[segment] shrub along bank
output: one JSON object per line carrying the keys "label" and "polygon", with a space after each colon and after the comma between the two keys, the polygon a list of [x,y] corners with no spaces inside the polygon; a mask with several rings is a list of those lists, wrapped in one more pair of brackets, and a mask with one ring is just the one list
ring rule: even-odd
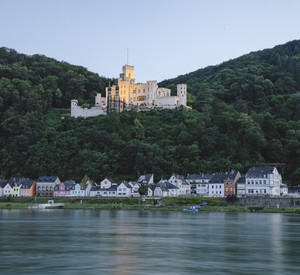
{"label": "shrub along bank", "polygon": [[122,198],[88,197],[78,197],[74,198],[62,197],[35,197],[0,197],[0,203],[46,203],[50,200],[54,200],[54,202],[58,203],[81,204],[114,204],[137,205],[141,204],[150,205],[155,205],[172,206],[179,205],[179,206],[186,205],[201,204],[206,201],[208,206],[219,206],[227,204],[222,198],[216,198],[194,197],[165,197],[160,199],[146,198]]}

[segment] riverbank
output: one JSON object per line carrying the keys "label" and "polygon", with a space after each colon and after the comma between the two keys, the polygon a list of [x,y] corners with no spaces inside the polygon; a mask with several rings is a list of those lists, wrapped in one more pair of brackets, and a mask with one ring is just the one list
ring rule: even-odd
{"label": "riverbank", "polygon": [[[172,205],[141,205],[143,204],[130,205],[121,203],[105,204],[67,204],[58,207],[54,206],[47,207],[46,209],[88,209],[111,210],[149,210],[153,211],[157,210],[164,211],[183,211],[183,209],[189,207],[186,205],[182,205],[178,206]],[[268,213],[296,213],[300,214],[300,208],[279,208],[257,207],[231,206],[202,206],[199,210],[199,212],[245,212]],[[0,209],[26,209],[34,204],[14,203],[0,203]]]}

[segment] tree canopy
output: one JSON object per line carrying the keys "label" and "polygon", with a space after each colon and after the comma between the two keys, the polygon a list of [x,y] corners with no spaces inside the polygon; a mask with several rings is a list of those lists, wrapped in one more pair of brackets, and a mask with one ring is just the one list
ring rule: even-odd
{"label": "tree canopy", "polygon": [[216,66],[211,66],[161,83],[161,86],[175,89],[177,83],[187,83],[189,94],[188,99],[193,109],[180,108],[172,110],[141,112],[130,111],[85,119],[69,117],[70,99],[77,98],[80,104],[93,104],[96,92],[104,93],[104,88],[108,85],[109,79],[102,77],[79,66],[75,66],[39,55],[28,56],[6,48],[0,48],[0,174],[4,177],[20,175],[33,178],[43,175],[58,175],[63,179],[76,179],[79,183],[84,175],[97,181],[110,176],[129,180],[136,179],[137,175],[143,173],[155,173],[156,180],[174,173],[182,174],[206,172],[215,172],[238,169],[243,173],[251,166],[272,162],[285,162],[284,181],[300,185],[300,41],[293,41],[275,48],[252,53]]}

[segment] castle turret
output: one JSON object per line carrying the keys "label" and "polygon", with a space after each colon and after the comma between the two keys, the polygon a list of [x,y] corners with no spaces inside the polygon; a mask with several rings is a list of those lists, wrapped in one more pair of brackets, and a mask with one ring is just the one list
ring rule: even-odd
{"label": "castle turret", "polygon": [[157,81],[147,81],[148,90],[147,103],[149,106],[154,105],[155,105],[156,100],[157,96],[156,93],[158,88]]}
{"label": "castle turret", "polygon": [[177,84],[177,96],[179,97],[179,101],[178,105],[181,105],[186,106],[187,102],[187,85],[185,84]]}
{"label": "castle turret", "polygon": [[95,97],[95,106],[101,106],[102,107],[101,93],[97,93],[97,95]]}

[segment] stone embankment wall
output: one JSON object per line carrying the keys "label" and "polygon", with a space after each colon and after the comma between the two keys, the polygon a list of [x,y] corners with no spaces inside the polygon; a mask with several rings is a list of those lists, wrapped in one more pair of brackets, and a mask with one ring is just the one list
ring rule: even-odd
{"label": "stone embankment wall", "polygon": [[258,206],[275,208],[296,207],[300,207],[300,198],[263,198],[257,197],[259,198],[240,198],[236,203],[235,201],[235,205],[240,206]]}

